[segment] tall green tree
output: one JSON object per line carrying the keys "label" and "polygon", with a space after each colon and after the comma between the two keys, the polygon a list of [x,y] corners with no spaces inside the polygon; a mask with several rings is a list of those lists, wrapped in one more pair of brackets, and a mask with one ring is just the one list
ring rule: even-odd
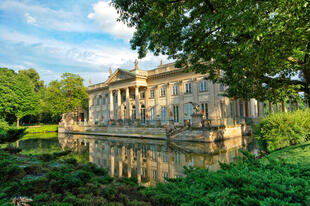
{"label": "tall green tree", "polygon": [[27,70],[19,70],[18,73],[26,76],[31,80],[33,86],[35,91],[37,92],[41,89],[44,88],[44,81],[39,79],[41,78],[40,77],[38,73],[35,69],[31,68]]}
{"label": "tall green tree", "polygon": [[87,88],[83,84],[83,79],[78,75],[70,73],[64,73],[61,77],[60,81],[56,80],[51,82],[50,83],[46,90],[46,94],[47,104],[51,112],[54,117],[59,116],[64,113],[73,112],[71,111],[76,111],[83,108],[87,110],[88,100]]}
{"label": "tall green tree", "polygon": [[180,67],[185,67],[187,71],[193,71],[201,73],[209,73],[209,79],[223,83],[229,86],[226,95],[238,98],[255,98],[262,100],[280,101],[288,97],[297,97],[300,92],[304,93],[309,102],[310,64],[310,5],[309,0],[292,0],[288,1],[280,0],[262,1],[256,0],[140,0],[112,0],[112,4],[116,7],[120,15],[120,20],[137,29],[130,42],[133,49],[137,49],[141,59],[150,51],[156,55],[163,54],[177,60],[176,65]]}
{"label": "tall green tree", "polygon": [[5,117],[8,115],[14,115],[16,119],[17,127],[19,127],[19,122],[21,118],[27,115],[35,114],[37,109],[38,103],[38,97],[35,92],[31,81],[28,76],[21,74],[17,74],[13,71],[5,68],[0,68],[0,95],[1,93],[0,102],[0,113]]}

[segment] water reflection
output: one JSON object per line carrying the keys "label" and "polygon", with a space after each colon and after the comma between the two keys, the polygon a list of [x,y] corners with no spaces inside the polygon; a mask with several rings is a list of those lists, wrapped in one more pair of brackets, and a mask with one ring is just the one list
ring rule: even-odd
{"label": "water reflection", "polygon": [[155,140],[145,140],[129,138],[117,138],[115,137],[107,138],[95,136],[73,135],[69,135],[59,134],[59,141],[62,148],[69,147],[76,151],[89,149],[89,161],[94,163],[99,166],[108,170],[111,176],[137,177],[139,183],[146,186],[153,185],[159,181],[163,182],[165,178],[173,178],[183,176],[184,166],[188,166],[204,168],[208,168],[211,170],[215,170],[219,169],[219,162],[228,162],[235,161],[239,155],[239,149],[244,148],[251,152],[255,152],[255,147],[250,137],[236,138],[217,143],[198,143],[170,142]]}

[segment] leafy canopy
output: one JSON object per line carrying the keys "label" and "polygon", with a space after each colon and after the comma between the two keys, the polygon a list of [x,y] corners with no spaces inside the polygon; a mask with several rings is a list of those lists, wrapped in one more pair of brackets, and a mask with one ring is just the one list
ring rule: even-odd
{"label": "leafy canopy", "polygon": [[68,73],[64,73],[61,77],[60,81],[56,80],[52,81],[47,88],[46,91],[47,106],[48,106],[53,116],[58,116],[62,114],[62,113],[66,113],[77,110],[82,108],[87,109],[88,105],[88,99],[87,88],[83,84],[83,79],[79,75]]}
{"label": "leafy canopy", "polygon": [[208,73],[211,80],[221,82],[229,86],[226,95],[238,98],[256,98],[260,100],[267,99],[273,101],[278,101],[290,97],[298,96],[298,92],[304,92],[309,95],[310,69],[309,53],[310,49],[310,4],[308,0],[292,0],[288,1],[278,0],[269,1],[247,0],[189,0],[112,0],[112,4],[116,7],[120,15],[120,20],[137,29],[130,42],[133,50],[137,48],[140,58],[145,57],[149,50],[156,55],[163,54],[177,60],[176,65],[180,67],[185,67],[187,71],[193,71],[201,73]]}

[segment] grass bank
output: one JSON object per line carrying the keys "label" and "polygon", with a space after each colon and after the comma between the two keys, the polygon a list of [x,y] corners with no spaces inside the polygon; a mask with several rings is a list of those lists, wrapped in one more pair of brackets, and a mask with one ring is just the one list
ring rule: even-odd
{"label": "grass bank", "polygon": [[57,132],[58,130],[58,125],[37,125],[33,126],[28,126],[26,130],[26,131],[28,134],[39,133],[40,133]]}

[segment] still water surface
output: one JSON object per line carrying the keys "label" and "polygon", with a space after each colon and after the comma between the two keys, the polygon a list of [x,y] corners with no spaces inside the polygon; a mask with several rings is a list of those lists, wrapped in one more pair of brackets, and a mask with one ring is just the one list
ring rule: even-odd
{"label": "still water surface", "polygon": [[166,177],[171,178],[180,177],[184,175],[184,166],[191,167],[207,168],[211,170],[215,170],[219,169],[219,162],[231,162],[236,161],[241,154],[239,150],[242,148],[252,153],[257,153],[257,147],[250,137],[241,137],[215,143],[168,142],[161,140],[151,140],[128,138],[104,137],[85,135],[72,135],[60,133],[55,133],[54,137],[46,138],[36,137],[18,141],[17,146],[21,148],[23,154],[37,154],[58,152],[68,148],[74,151],[75,155],[85,156],[81,159],[94,163],[98,166],[107,169],[111,176],[137,177],[139,183],[146,186],[153,185],[159,181],[164,181]]}

